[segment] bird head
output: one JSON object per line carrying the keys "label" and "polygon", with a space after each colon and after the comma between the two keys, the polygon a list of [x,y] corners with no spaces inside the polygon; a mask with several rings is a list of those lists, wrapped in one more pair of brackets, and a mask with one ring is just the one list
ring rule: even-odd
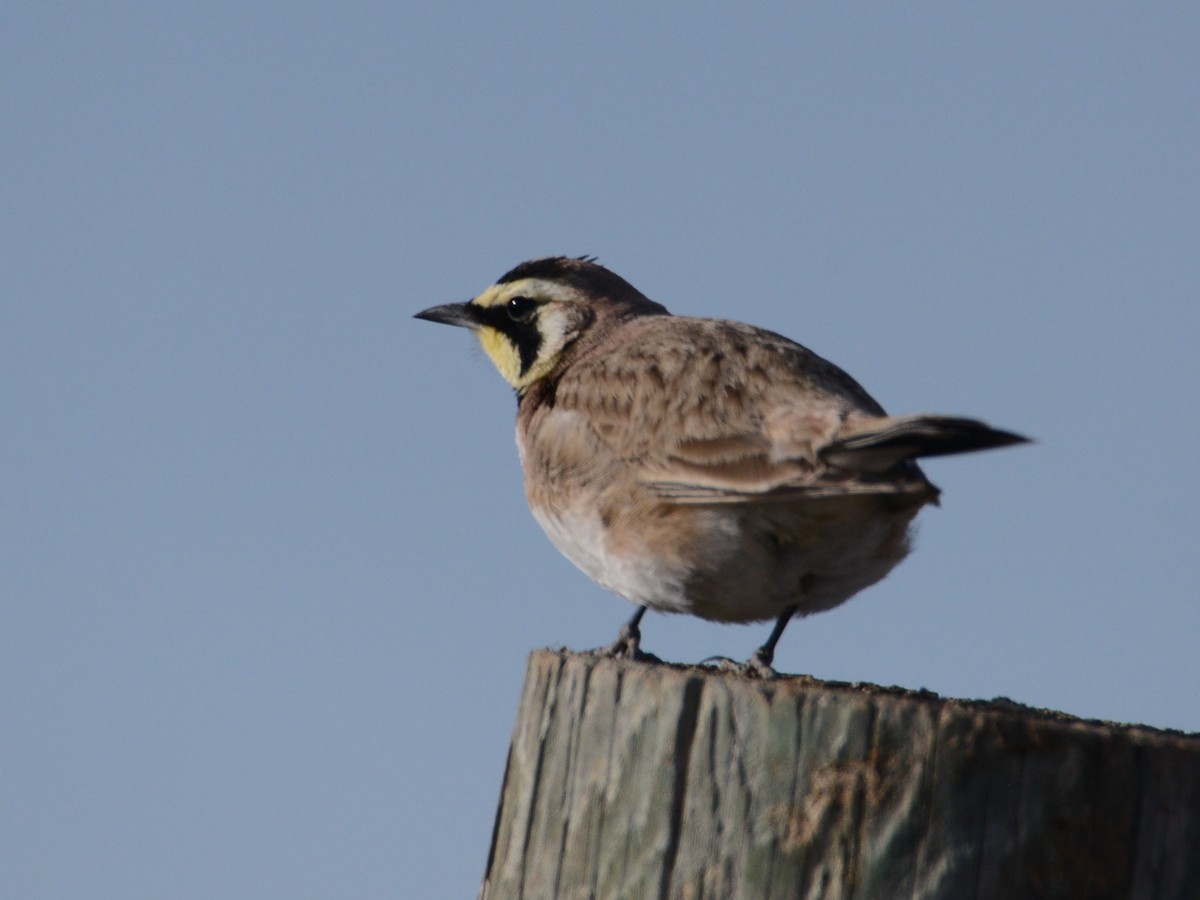
{"label": "bird head", "polygon": [[558,371],[568,355],[603,335],[609,326],[634,315],[668,314],[665,308],[645,297],[628,282],[589,258],[548,257],[521,263],[472,300],[432,307],[416,314],[416,318],[469,328],[475,332],[483,348],[502,376],[519,394]]}

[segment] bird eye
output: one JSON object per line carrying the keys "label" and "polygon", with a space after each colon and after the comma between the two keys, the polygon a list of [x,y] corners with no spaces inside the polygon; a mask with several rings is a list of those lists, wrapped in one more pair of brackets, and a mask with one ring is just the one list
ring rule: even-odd
{"label": "bird eye", "polygon": [[528,322],[534,317],[538,303],[529,297],[521,296],[510,298],[506,307],[507,314],[512,321],[523,324]]}

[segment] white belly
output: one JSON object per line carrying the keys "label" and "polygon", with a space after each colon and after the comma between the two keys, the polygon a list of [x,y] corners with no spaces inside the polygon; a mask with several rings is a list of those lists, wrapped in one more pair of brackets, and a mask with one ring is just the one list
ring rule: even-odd
{"label": "white belly", "polygon": [[534,509],[535,518],[556,548],[594,581],[633,603],[664,611],[692,612],[684,586],[687,572],[648,555],[612,554],[609,550],[605,530],[597,514],[555,516]]}
{"label": "white belly", "polygon": [[883,513],[874,500],[860,498],[814,509],[811,504],[733,505],[710,507],[677,507],[673,514],[689,517],[689,539],[667,552],[650,553],[639,540],[614,542],[595,513],[579,512],[555,515],[535,512],[535,517],[557,548],[592,579],[633,603],[666,612],[683,612],[722,622],[749,622],[773,619],[793,605],[801,615],[832,608],[883,577],[908,553],[907,526],[917,509]]}

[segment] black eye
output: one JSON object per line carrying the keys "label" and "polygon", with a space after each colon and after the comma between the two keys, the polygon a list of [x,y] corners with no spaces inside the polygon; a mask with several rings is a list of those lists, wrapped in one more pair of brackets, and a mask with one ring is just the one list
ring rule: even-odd
{"label": "black eye", "polygon": [[518,296],[510,299],[506,306],[507,315],[514,322],[522,324],[527,323],[534,317],[538,305],[536,301],[528,297]]}

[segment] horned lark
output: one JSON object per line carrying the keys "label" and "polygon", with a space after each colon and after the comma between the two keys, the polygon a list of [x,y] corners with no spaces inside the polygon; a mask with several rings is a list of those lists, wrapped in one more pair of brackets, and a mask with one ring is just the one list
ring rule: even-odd
{"label": "horned lark", "polygon": [[673,316],[622,278],[588,258],[553,257],[523,262],[470,302],[436,306],[417,314],[417,318],[470,328],[518,398],[517,440],[530,510],[556,547],[592,579],[638,606],[608,652],[639,657],[640,623],[647,608],[736,623],[776,620],[771,634],[745,667],[769,677],[776,644],[791,618],[831,609],[882,578],[910,552],[909,526],[922,505],[937,502],[939,492],[913,460],[1020,443],[1027,439],[971,419],[933,415],[892,417],[848,374],[799,344],[772,332],[733,321]]}

